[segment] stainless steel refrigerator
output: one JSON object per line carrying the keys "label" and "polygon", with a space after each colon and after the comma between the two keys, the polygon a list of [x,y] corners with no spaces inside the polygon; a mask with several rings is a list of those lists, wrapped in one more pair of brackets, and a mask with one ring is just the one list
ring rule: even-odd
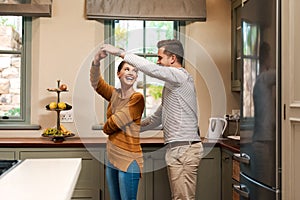
{"label": "stainless steel refrigerator", "polygon": [[240,160],[240,185],[234,185],[234,190],[239,193],[240,199],[261,200],[277,200],[281,199],[280,187],[281,179],[280,168],[281,170],[281,159],[280,144],[281,138],[280,103],[280,72],[281,68],[280,63],[280,0],[242,0],[241,17],[241,66],[242,70],[240,132],[240,154],[235,154],[234,159]]}

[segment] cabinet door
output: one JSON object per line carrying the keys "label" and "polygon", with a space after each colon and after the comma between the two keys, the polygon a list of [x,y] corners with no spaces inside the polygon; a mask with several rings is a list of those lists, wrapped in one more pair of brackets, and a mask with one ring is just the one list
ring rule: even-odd
{"label": "cabinet door", "polygon": [[232,200],[232,153],[222,150],[222,188],[222,200]]}
{"label": "cabinet door", "polygon": [[220,148],[216,147],[212,148],[214,149],[210,149],[210,152],[201,160],[200,165],[198,171],[198,182],[196,194],[196,199],[199,200],[214,200],[221,199],[221,155]]}
{"label": "cabinet door", "polygon": [[282,121],[281,139],[278,143],[282,145],[282,199],[300,199],[300,189],[299,191],[300,183],[300,158],[299,154],[300,150],[300,96],[300,81],[299,77],[300,71],[300,58],[299,54],[300,50],[300,44],[299,40],[300,28],[298,20],[300,17],[300,0],[290,0],[288,1],[281,1],[282,7],[282,49],[282,91],[282,110],[284,110],[281,121]]}
{"label": "cabinet door", "polygon": [[[171,200],[171,193],[169,183],[167,170],[165,160],[165,152],[166,151],[162,150],[158,153],[150,153],[148,156],[147,152],[145,156],[144,163],[145,173],[143,174],[144,180],[145,194],[144,199],[151,200]],[[140,198],[140,200],[143,200],[143,198]],[[155,149],[152,151],[155,152]]]}
{"label": "cabinet door", "polygon": [[231,87],[232,91],[240,91],[241,87],[241,41],[242,43],[241,36],[241,0],[233,0],[232,3],[232,48],[231,55],[232,53],[231,59],[232,57],[231,63],[232,67],[231,82]]}

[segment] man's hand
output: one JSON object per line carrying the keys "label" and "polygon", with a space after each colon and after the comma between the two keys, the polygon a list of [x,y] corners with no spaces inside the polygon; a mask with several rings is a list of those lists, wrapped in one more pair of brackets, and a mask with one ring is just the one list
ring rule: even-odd
{"label": "man's hand", "polygon": [[101,49],[101,50],[97,52],[94,58],[93,63],[94,66],[100,66],[100,60],[101,60],[106,57],[107,57],[107,56],[106,52]]}
{"label": "man's hand", "polygon": [[101,48],[101,50],[105,51],[106,52],[116,56],[121,56],[122,58],[122,54],[126,52],[125,51],[119,48],[113,46],[109,44],[103,44]]}

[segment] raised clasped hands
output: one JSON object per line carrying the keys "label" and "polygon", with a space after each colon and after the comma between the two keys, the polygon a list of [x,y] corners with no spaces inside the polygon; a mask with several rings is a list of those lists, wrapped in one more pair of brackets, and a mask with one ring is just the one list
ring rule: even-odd
{"label": "raised clasped hands", "polygon": [[100,48],[100,50],[95,54],[94,59],[93,61],[94,65],[100,65],[100,60],[105,59],[103,58],[107,57],[107,53],[117,56],[119,56],[125,51],[121,49],[113,46],[109,44],[103,44]]}
{"label": "raised clasped hands", "polygon": [[109,44],[103,44],[100,49],[108,53],[116,56],[120,56],[122,52],[123,54],[124,50],[121,49],[116,47]]}

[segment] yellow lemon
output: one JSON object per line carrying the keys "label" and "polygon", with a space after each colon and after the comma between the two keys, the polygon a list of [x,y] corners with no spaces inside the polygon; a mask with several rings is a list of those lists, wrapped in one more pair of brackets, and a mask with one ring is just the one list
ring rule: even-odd
{"label": "yellow lemon", "polygon": [[56,102],[52,102],[49,104],[49,108],[52,109],[56,109],[57,107],[57,103]]}
{"label": "yellow lemon", "polygon": [[58,108],[62,110],[66,109],[66,103],[62,102],[59,102],[58,104]]}

